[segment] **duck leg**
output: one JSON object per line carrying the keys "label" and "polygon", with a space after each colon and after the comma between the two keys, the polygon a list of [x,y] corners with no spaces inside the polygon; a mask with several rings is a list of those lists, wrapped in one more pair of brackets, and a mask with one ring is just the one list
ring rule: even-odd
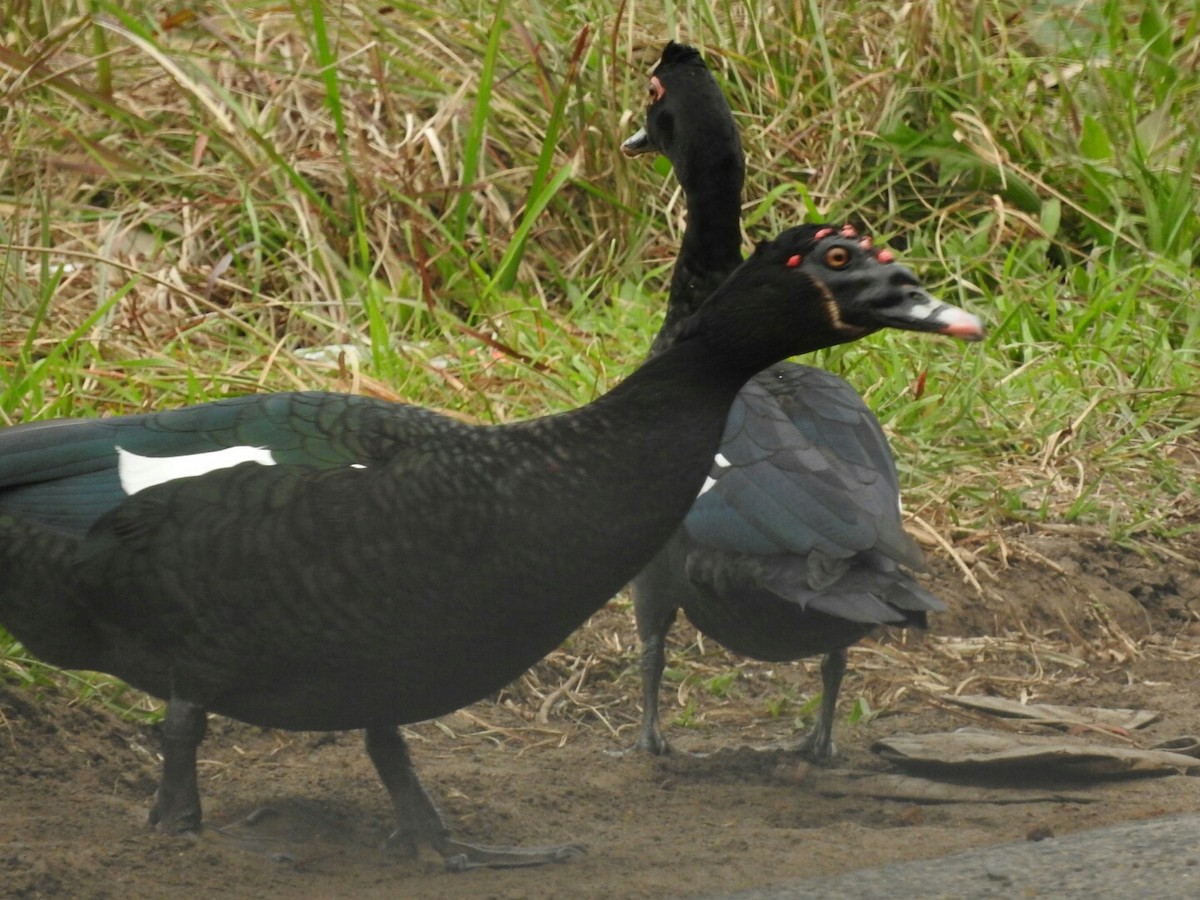
{"label": "duck leg", "polygon": [[671,595],[670,571],[664,560],[664,555],[660,554],[633,580],[632,587],[636,625],[641,649],[640,663],[643,699],[643,708],[638,738],[630,750],[662,755],[670,752],[672,748],[661,731],[659,705],[661,682],[665,666],[665,644],[666,638],[677,616],[678,604]]}
{"label": "duck leg", "polygon": [[516,848],[478,846],[452,838],[439,810],[420,782],[412,766],[405,742],[394,726],[366,728],[366,749],[391,798],[399,826],[391,837],[410,855],[416,856],[418,842],[425,841],[443,857],[448,868],[458,871],[483,867],[505,867],[526,866],[563,861],[582,854],[585,849],[580,845],[572,844],[544,847]]}
{"label": "duck leg", "polygon": [[639,735],[633,749],[659,755],[670,753],[671,747],[660,728],[659,698],[662,678],[665,666],[665,638],[675,617],[675,610],[671,609],[664,621],[649,622],[644,630],[639,628],[642,647],[641,652],[641,669],[643,693],[643,709]]}
{"label": "duck leg", "polygon": [[832,740],[832,734],[837,702],[841,684],[847,667],[847,651],[843,648],[832,651],[825,656],[821,664],[822,686],[822,698],[819,718],[810,732],[796,749],[814,763],[825,764],[829,762],[836,751]]}
{"label": "duck leg", "polygon": [[169,702],[162,726],[163,772],[154,805],[149,813],[149,823],[160,831],[170,834],[199,831],[201,827],[201,806],[198,788],[196,766],[196,751],[206,732],[207,721],[205,708],[174,696]]}

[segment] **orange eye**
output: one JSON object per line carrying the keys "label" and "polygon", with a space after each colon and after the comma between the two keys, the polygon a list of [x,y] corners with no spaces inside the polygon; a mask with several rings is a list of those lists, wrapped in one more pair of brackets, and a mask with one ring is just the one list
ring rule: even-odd
{"label": "orange eye", "polygon": [[828,267],[835,269],[841,269],[848,265],[851,257],[850,252],[844,247],[836,246],[829,249],[825,256],[825,262]]}

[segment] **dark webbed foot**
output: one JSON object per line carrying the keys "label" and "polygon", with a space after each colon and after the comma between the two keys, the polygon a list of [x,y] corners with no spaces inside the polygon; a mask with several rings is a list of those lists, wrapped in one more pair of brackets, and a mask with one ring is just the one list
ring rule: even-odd
{"label": "dark webbed foot", "polygon": [[649,753],[656,756],[661,756],[673,752],[672,746],[662,734],[658,724],[657,708],[655,708],[649,717],[644,719],[642,729],[637,740],[631,750]]}
{"label": "dark webbed foot", "polygon": [[657,757],[673,753],[674,749],[662,734],[657,723],[657,713],[649,716],[644,716],[641,729],[637,740],[631,745],[623,749],[605,751],[609,755],[617,758],[640,753],[647,753]]}
{"label": "dark webbed foot", "polygon": [[622,751],[614,751],[613,755],[622,756],[637,753],[648,753],[654,756],[666,756],[671,755],[680,757],[701,759],[710,757],[713,753],[709,751],[685,750],[680,750],[656,732],[656,738],[648,739],[643,736],[631,746]]}
{"label": "dark webbed foot", "polygon": [[202,818],[196,771],[196,750],[206,732],[206,712],[201,706],[174,697],[168,704],[165,718],[162,724],[163,770],[154,805],[149,814],[149,823],[163,833],[174,834],[200,831]]}
{"label": "dark webbed foot", "polygon": [[823,723],[819,721],[806,736],[806,737],[794,746],[794,751],[815,764],[826,765],[830,763],[836,754],[836,747],[832,741],[829,731],[823,727]]}
{"label": "dark webbed foot", "polygon": [[568,844],[539,847],[492,847],[471,844],[452,839],[446,839],[438,850],[444,858],[447,869],[454,871],[464,871],[476,868],[491,867],[520,867],[567,861],[582,856],[587,849],[581,844]]}
{"label": "dark webbed foot", "polygon": [[366,729],[367,751],[391,798],[399,826],[388,841],[409,855],[415,855],[420,843],[425,842],[441,855],[449,869],[459,871],[483,867],[512,867],[537,865],[568,860],[584,853],[586,848],[577,844],[525,848],[493,847],[470,844],[451,837],[438,809],[419,781],[412,766],[405,743],[394,727]]}
{"label": "dark webbed foot", "polygon": [[754,749],[761,752],[779,753],[801,757],[815,765],[827,765],[836,754],[836,747],[828,738],[827,733],[823,733],[819,723],[799,740],[786,739],[755,746]]}

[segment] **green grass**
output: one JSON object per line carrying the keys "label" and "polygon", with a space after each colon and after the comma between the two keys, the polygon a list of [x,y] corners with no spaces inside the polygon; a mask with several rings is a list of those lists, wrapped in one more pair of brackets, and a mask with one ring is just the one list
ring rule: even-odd
{"label": "green grass", "polygon": [[0,75],[0,423],[135,412],[252,391],[323,387],[407,399],[480,421],[504,421],[581,405],[613,385],[645,355],[681,229],[681,199],[663,161],[625,160],[616,149],[641,117],[647,74],[666,36],[701,45],[737,109],[748,155],[747,232],[752,240],[814,216],[865,222],[940,294],[988,319],[992,334],[980,347],[887,333],[816,357],[859,387],[892,433],[910,510],[948,536],[986,549],[991,534],[1017,523],[1081,524],[1126,544],[1164,541],[1194,526],[1200,488],[1179,447],[1196,446],[1200,289],[1194,249],[1200,245],[1200,16],[1184,3],[881,3],[693,3],[647,5],[508,3],[373,4],[228,0],[203,5],[203,18],[162,4],[20,0],[9,8]]}

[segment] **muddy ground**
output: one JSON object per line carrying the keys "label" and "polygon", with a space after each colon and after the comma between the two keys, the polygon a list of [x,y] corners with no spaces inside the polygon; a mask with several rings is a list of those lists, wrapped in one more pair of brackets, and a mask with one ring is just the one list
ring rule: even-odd
{"label": "muddy ground", "polygon": [[[770,666],[729,657],[685,624],[676,628],[676,683],[664,701],[669,736],[680,750],[721,752],[656,759],[611,753],[632,743],[638,709],[632,618],[627,602],[614,601],[557,653],[496,699],[407,730],[416,765],[459,835],[495,843],[582,842],[590,849],[580,860],[537,869],[447,874],[432,853],[414,861],[398,859],[385,848],[390,808],[356,734],[286,733],[214,718],[201,752],[201,788],[209,830],[199,839],[159,836],[144,825],[157,777],[156,732],[62,686],[25,687],[12,674],[0,679],[0,893],[12,897],[131,898],[173,896],[273,897],[664,897],[734,890],[999,842],[1059,835],[1100,825],[1200,809],[1200,778],[1177,775],[1041,785],[1060,799],[1031,802],[926,803],[846,794],[847,772],[896,772],[870,748],[881,737],[904,732],[929,733],[973,726],[1046,733],[956,708],[943,698],[958,691],[1050,703],[1154,708],[1162,719],[1133,735],[1085,734],[1096,743],[1144,746],[1200,731],[1200,540],[1160,548],[1157,559],[1109,545],[1083,531],[1011,534],[987,555],[931,553],[930,586],[954,608],[938,618],[930,635],[884,634],[852,651],[836,736],[839,756],[832,771],[803,765],[784,751],[752,749],[802,734],[805,703],[819,688],[814,661]],[[1024,778],[1009,776],[999,782],[999,798]],[[854,724],[846,720],[853,707],[875,712]]]}

